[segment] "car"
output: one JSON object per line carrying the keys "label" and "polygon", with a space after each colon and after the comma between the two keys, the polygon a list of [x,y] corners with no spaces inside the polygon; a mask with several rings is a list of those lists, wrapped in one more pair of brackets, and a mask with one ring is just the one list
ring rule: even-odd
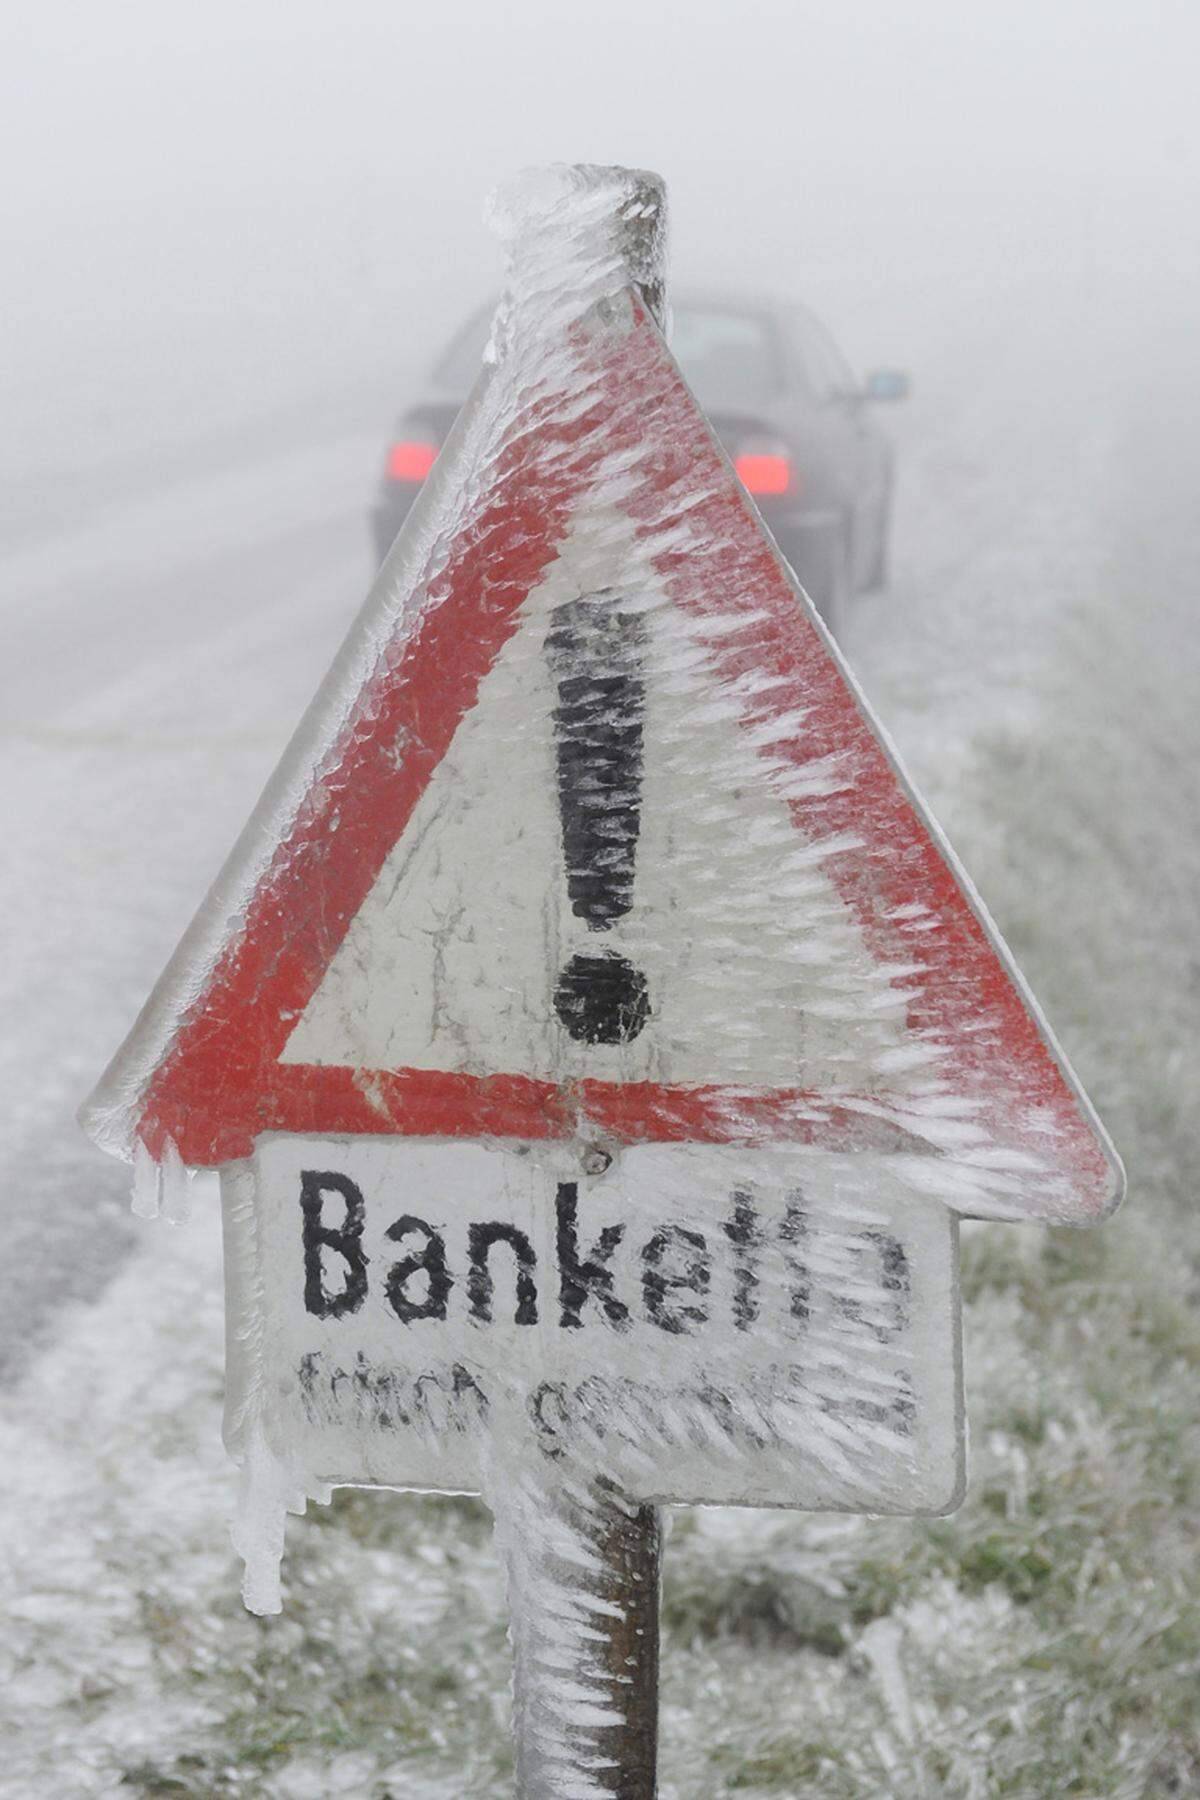
{"label": "car", "polygon": [[[908,392],[907,377],[895,370],[878,370],[861,386],[827,331],[807,309],[792,300],[684,294],[672,308],[671,349],[738,474],[799,580],[836,636],[852,595],[885,585],[894,472],[893,448],[871,418],[870,402],[902,399]],[[375,545],[380,561],[387,554],[479,370],[490,330],[491,306],[474,314],[456,335],[436,366],[424,395],[400,418],[387,457],[372,517]]]}

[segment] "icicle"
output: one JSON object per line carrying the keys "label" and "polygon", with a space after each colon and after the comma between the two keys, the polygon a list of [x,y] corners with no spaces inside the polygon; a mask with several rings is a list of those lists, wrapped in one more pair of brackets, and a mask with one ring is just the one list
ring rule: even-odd
{"label": "icicle", "polygon": [[163,1217],[171,1223],[184,1223],[190,1217],[190,1190],[193,1174],[183,1163],[173,1139],[165,1139],[160,1169],[160,1191]]}
{"label": "icicle", "polygon": [[142,1140],[138,1138],[135,1142],[133,1157],[133,1177],[131,1201],[131,1210],[137,1217],[149,1219],[159,1217],[162,1194],[162,1173],[160,1165]]}
{"label": "icicle", "polygon": [[237,1514],[230,1532],[233,1544],[244,1565],[242,1597],[248,1611],[263,1616],[279,1614],[282,1610],[280,1570],[283,1553],[287,1512],[304,1514],[307,1496],[296,1487],[288,1471],[267,1445],[260,1423],[256,1421],[247,1432]]}

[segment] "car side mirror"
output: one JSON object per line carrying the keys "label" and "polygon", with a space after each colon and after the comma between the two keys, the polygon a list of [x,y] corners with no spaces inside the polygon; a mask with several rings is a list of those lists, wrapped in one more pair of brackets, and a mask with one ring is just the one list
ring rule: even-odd
{"label": "car side mirror", "polygon": [[869,374],[864,385],[863,396],[868,402],[893,402],[906,399],[910,391],[909,377],[905,372],[893,369],[878,369]]}

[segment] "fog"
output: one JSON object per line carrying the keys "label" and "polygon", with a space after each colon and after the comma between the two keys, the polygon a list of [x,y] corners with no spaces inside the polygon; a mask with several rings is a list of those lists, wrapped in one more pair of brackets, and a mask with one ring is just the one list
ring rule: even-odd
{"label": "fog", "polygon": [[[889,554],[838,611],[837,642],[1002,930],[1130,1170],[1127,1208],[1096,1232],[967,1222],[961,1239],[971,1482],[952,1520],[677,1510],[666,1565],[662,1800],[1088,1795],[1200,1793],[1194,1674],[1200,1660],[1196,1041],[1200,606],[1200,7],[1129,0],[930,0],[917,4],[514,0],[489,7],[267,0],[0,0],[0,633],[0,1178],[7,1282],[1,1316],[0,1800],[131,1793],[448,1800],[510,1792],[503,1586],[486,1516],[472,1501],[344,1491],[288,1526],[283,1620],[244,1616],[226,1532],[236,1478],[221,1447],[222,1279],[216,1177],[199,1176],[189,1226],[130,1219],[128,1168],[86,1142],[74,1115],[154,985],[369,588],[376,558],[369,518],[391,428],[452,331],[499,285],[501,251],[482,221],[487,190],[528,163],[608,160],[658,169],[669,185],[677,284],[770,290],[807,301],[857,366],[909,372],[904,404],[829,399],[896,469]],[[796,437],[797,494],[807,503],[811,442]]]}
{"label": "fog", "polygon": [[680,278],[764,285],[801,294],[834,326],[854,359],[910,364],[923,380],[942,380],[937,348],[982,328],[971,353],[987,355],[986,318],[1017,289],[1033,309],[1045,290],[1066,290],[1084,307],[1118,285],[1124,298],[1193,276],[1200,147],[1194,91],[1200,20],[1188,4],[1141,6],[1130,0],[963,8],[946,0],[905,7],[751,1],[744,5],[615,3],[593,13],[544,0],[460,7],[227,0],[180,6],[7,1],[0,26],[0,128],[6,172],[2,399],[10,527],[62,505],[52,481],[69,475],[73,509],[148,466],[160,475],[254,427],[299,430],[297,407],[337,407],[383,421],[465,310],[495,287],[498,253],[481,224],[481,198],[496,180],[531,161],[596,159],[656,167],[671,184],[674,270]]}

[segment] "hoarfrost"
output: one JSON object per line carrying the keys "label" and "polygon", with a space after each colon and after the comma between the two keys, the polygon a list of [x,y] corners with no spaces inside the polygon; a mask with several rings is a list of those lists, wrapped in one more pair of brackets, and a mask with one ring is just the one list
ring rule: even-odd
{"label": "hoarfrost", "polygon": [[[89,1117],[104,1142],[127,1148],[131,1127],[263,894],[283,921],[303,825],[353,838],[354,745],[369,741],[417,637],[504,517],[522,545],[521,579],[492,568],[506,625],[473,675],[471,704],[431,755],[433,726],[419,716],[386,745],[393,769],[423,756],[433,770],[305,995],[272,1015],[287,1031],[271,1057],[285,1075],[342,1072],[372,1110],[367,1132],[338,1139],[291,1133],[231,1081],[203,1153],[227,1169],[229,1442],[244,1471],[235,1538],[250,1610],[277,1613],[286,1518],[327,1480],[486,1493],[512,1595],[519,1755],[529,1790],[579,1800],[609,1792],[605,1735],[623,1714],[610,1643],[638,1597],[614,1589],[601,1540],[627,1518],[675,1500],[906,1510],[953,1508],[962,1492],[955,1213],[1078,1219],[1111,1199],[1114,1178],[1085,1103],[1043,1044],[1040,1083],[1065,1094],[1071,1143],[1027,1133],[1030,1094],[993,1080],[1013,1002],[962,1053],[971,974],[942,981],[951,932],[988,934],[938,862],[934,910],[894,904],[891,864],[929,849],[905,814],[901,849],[864,831],[902,779],[856,715],[862,697],[832,669],[644,315],[663,316],[663,195],[652,179],[610,169],[540,171],[492,204],[511,262],[487,368],[353,634],[240,845]],[[550,1128],[521,1143],[454,1144],[412,1127],[404,1074],[527,1083]],[[187,1174],[169,1133],[158,1172],[134,1138],[138,1205],[181,1217]],[[915,1731],[889,1627],[866,1644],[905,1747]],[[637,1144],[619,1109],[645,1091],[661,1143]],[[570,847],[564,792],[600,846],[581,874]],[[638,979],[600,1029],[587,1006],[627,973]],[[590,707],[599,753],[582,757],[575,713]],[[395,1182],[409,1205],[437,1214],[380,1212]],[[304,1215],[304,1294],[297,1283],[297,1195]],[[207,1120],[191,1103],[179,1129],[202,1134]]]}
{"label": "hoarfrost", "polygon": [[[496,1522],[496,1540],[507,1571],[509,1618],[514,1661],[514,1723],[519,1791],[555,1800],[603,1800],[614,1792],[614,1777],[632,1777],[607,1747],[613,1731],[627,1718],[631,1662],[658,1609],[657,1524],[649,1526],[651,1555],[644,1554],[648,1512],[597,1481],[568,1454],[560,1464],[532,1464],[511,1451],[522,1439],[519,1420],[515,1430],[496,1432],[491,1441],[484,1492]],[[618,1588],[614,1575],[624,1570],[627,1584]]]}

